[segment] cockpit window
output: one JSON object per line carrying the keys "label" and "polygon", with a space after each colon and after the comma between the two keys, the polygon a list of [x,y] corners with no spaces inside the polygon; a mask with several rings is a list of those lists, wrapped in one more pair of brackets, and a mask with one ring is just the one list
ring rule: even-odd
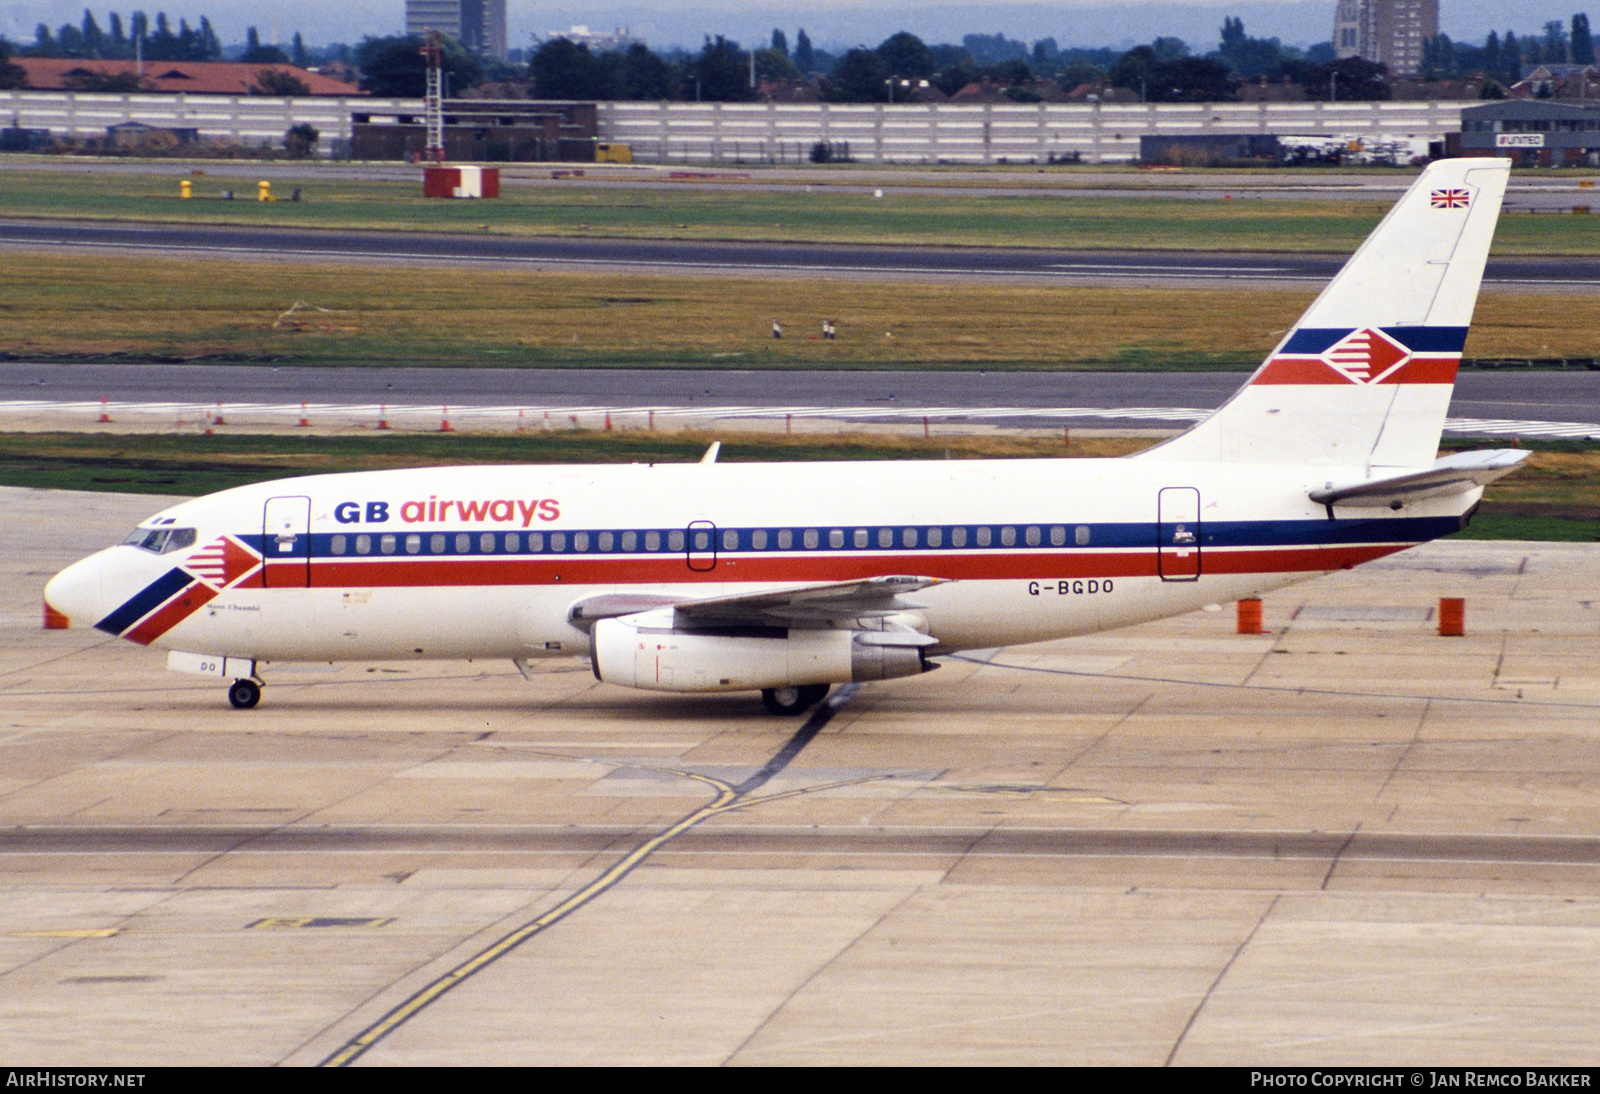
{"label": "cockpit window", "polygon": [[191,528],[158,528],[152,529],[140,527],[133,530],[122,542],[158,554],[163,554],[191,547],[196,541],[196,530]]}

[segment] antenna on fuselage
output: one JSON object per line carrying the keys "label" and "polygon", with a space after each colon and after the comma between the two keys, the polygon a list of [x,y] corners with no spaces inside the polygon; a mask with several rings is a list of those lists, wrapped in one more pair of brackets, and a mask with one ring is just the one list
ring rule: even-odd
{"label": "antenna on fuselage", "polygon": [[714,441],[710,445],[698,463],[705,464],[712,464],[716,462],[720,449],[721,441]]}

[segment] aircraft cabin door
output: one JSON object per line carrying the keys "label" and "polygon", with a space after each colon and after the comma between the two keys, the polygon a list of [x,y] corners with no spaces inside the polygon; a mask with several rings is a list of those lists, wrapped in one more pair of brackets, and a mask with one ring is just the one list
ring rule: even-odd
{"label": "aircraft cabin door", "polygon": [[263,523],[263,586],[277,588],[310,587],[310,518],[311,500],[307,496],[270,497],[265,504]]}
{"label": "aircraft cabin door", "polygon": [[1197,581],[1201,572],[1201,543],[1200,494],[1196,488],[1163,488],[1158,493],[1158,573],[1163,581]]}
{"label": "aircraft cabin door", "polygon": [[695,521],[688,524],[686,540],[686,556],[688,568],[692,571],[701,572],[709,572],[716,567],[717,557],[716,526],[710,521]]}

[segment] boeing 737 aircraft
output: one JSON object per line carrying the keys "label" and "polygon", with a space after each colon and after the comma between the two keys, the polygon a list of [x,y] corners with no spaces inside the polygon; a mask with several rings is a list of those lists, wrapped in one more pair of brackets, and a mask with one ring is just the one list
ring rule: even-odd
{"label": "boeing 737 aircraft", "polygon": [[1386,555],[1462,529],[1489,482],[1514,468],[1524,451],[1484,451],[1434,458],[1510,168],[1502,159],[1454,159],[1430,165],[1231,401],[1183,435],[1130,458],[858,463],[717,464],[714,452],[692,465],[454,467],[316,476],[245,486],[172,506],[143,523],[123,542],[63,570],[45,588],[47,620],[82,625],[168,652],[168,668],[229,679],[233,706],[254,707],[268,662],[395,659],[511,658],[526,675],[529,657],[586,654],[602,682],[677,693],[758,690],[773,713],[799,713],[819,701],[833,683],[911,676],[935,667],[937,655],[1103,631],[1245,597]]}

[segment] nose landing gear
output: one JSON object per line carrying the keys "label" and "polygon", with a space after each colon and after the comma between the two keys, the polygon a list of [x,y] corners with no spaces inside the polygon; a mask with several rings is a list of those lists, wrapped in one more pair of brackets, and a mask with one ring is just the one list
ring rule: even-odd
{"label": "nose landing gear", "polygon": [[252,709],[259,703],[261,696],[261,684],[253,679],[239,679],[234,681],[228,690],[228,698],[232,706],[237,709]]}

